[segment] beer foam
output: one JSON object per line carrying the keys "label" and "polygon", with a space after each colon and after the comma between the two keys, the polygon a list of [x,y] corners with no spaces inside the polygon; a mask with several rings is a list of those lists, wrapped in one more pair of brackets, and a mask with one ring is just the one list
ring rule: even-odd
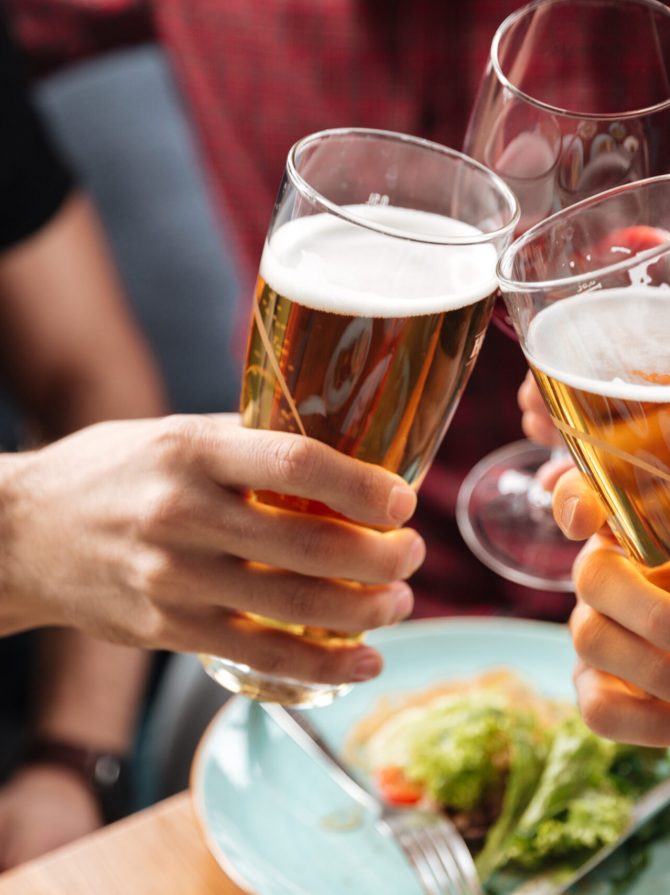
{"label": "beer foam", "polygon": [[650,402],[670,402],[670,385],[645,382],[639,374],[670,374],[670,290],[663,287],[642,286],[590,292],[560,300],[544,309],[532,320],[528,331],[525,351],[530,362],[545,374],[570,386],[607,397]]}
{"label": "beer foam", "polygon": [[[484,298],[497,289],[495,270],[497,251],[490,243],[457,246],[413,241],[386,235],[357,225],[326,212],[290,221],[276,230],[265,246],[260,265],[260,275],[278,293],[310,308],[336,313],[375,317],[409,317],[461,308]],[[435,214],[397,207],[356,205],[348,207],[352,213],[383,226],[411,235],[461,238],[481,235],[481,231],[465,223]]]}

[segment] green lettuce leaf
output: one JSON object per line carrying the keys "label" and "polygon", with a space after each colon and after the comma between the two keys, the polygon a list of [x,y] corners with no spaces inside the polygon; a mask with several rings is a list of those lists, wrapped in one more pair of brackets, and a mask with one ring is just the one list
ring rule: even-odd
{"label": "green lettuce leaf", "polygon": [[471,811],[502,789],[508,771],[510,734],[513,725],[508,706],[498,697],[489,693],[455,700],[427,711],[413,733],[406,772],[410,780],[420,782],[435,801],[455,811]]}
{"label": "green lettuce leaf", "polygon": [[534,870],[549,863],[554,863],[568,859],[576,864],[598,849],[615,841],[624,830],[632,807],[632,799],[613,790],[589,789],[572,799],[560,815],[542,818],[532,827],[519,827],[506,843],[504,861],[529,870]]}
{"label": "green lettuce leaf", "polygon": [[541,734],[534,719],[527,717],[520,717],[510,731],[510,763],[501,812],[495,823],[488,832],[483,849],[476,858],[476,866],[480,879],[487,880],[499,864],[507,859],[502,846],[515,829],[538,784],[546,760],[547,744],[546,737]]}

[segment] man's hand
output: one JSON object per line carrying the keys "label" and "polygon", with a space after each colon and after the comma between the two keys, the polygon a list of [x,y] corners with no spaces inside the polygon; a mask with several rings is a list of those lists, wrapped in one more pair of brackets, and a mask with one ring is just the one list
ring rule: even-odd
{"label": "man's hand", "polygon": [[35,765],[20,769],[8,783],[0,789],[0,871],[6,870],[67,843],[98,828],[103,822],[94,796],[73,771],[50,765]]}
{"label": "man's hand", "polygon": [[574,677],[580,708],[586,722],[595,732],[612,739],[649,746],[670,746],[670,569],[665,566],[652,570],[644,570],[624,556],[608,528],[604,527],[606,512],[585,478],[575,469],[561,478],[554,492],[554,511],[557,522],[567,536],[577,540],[592,536],[575,563],[574,574],[577,603],[570,620],[571,632],[579,660]]}
{"label": "man's hand", "polygon": [[[362,644],[328,648],[273,629],[262,628],[238,614],[243,610],[283,621],[355,632],[395,622],[410,614],[412,594],[405,581],[421,564],[426,548],[415,531],[399,527],[413,512],[417,497],[401,478],[375,466],[356,461],[316,441],[284,433],[243,429],[234,415],[212,418],[196,416],[97,424],[42,449],[12,458],[11,477],[5,478],[2,525],[5,556],[1,606],[12,607],[35,625],[69,625],[113,642],[221,655],[264,671],[329,683],[362,680],[376,675],[382,666],[378,653]],[[250,501],[246,491],[262,489],[318,500],[353,522],[307,515]]]}

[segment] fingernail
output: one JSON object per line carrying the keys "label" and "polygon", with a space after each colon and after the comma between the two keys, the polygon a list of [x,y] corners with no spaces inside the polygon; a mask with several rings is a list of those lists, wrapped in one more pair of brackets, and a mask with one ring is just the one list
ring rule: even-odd
{"label": "fingernail", "polygon": [[380,673],[382,666],[381,657],[376,653],[370,652],[363,655],[355,664],[352,670],[351,682],[360,682],[368,680],[376,676]]}
{"label": "fingernail", "polygon": [[416,537],[413,542],[408,552],[405,575],[402,577],[410,577],[422,564],[425,558],[426,552],[425,543],[420,537]]}
{"label": "fingernail", "polygon": [[560,511],[559,525],[566,535],[570,532],[571,528],[579,501],[577,497],[569,497],[563,504]]}
{"label": "fingernail", "polygon": [[401,522],[407,520],[413,513],[416,507],[417,498],[415,492],[408,487],[400,486],[395,486],[391,492],[388,505],[388,515],[395,520]]}
{"label": "fingernail", "polygon": [[413,597],[413,593],[410,587],[404,584],[399,584],[394,587],[396,598],[394,610],[393,621],[399,621],[407,617],[412,611],[414,601]]}

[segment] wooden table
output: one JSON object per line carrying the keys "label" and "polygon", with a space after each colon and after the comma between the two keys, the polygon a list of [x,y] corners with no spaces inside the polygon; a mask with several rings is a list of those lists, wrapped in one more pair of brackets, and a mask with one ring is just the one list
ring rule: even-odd
{"label": "wooden table", "polygon": [[224,874],[207,849],[200,834],[188,794],[182,793],[13,870],[0,875],[0,895],[192,895],[243,895],[243,891]]}

